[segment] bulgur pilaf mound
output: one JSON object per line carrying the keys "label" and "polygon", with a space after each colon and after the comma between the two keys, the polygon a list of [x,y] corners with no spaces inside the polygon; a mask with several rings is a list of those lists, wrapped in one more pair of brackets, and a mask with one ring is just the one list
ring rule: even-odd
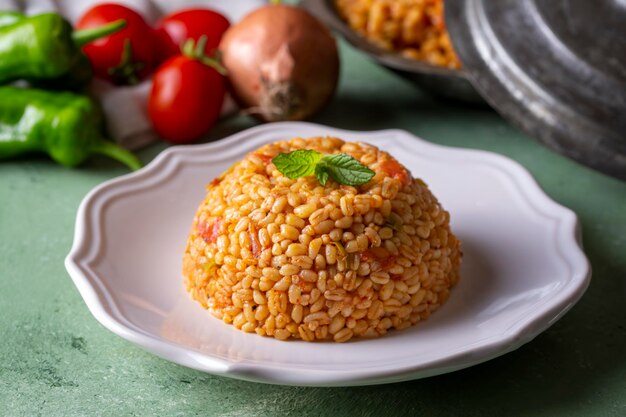
{"label": "bulgur pilaf mound", "polygon": [[444,0],[336,0],[336,6],[343,19],[356,31],[373,43],[384,49],[400,52],[407,57],[424,61],[437,66],[455,69],[459,69],[461,64],[453,48],[445,25],[443,9],[444,5]]}
{"label": "bulgur pilaf mound", "polygon": [[[440,205],[423,181],[412,178],[408,170],[387,153],[369,144],[348,142],[332,137],[316,137],[272,143],[252,152],[207,187],[208,191],[195,216],[183,260],[185,284],[192,297],[217,317],[241,330],[279,339],[328,340],[344,342],[354,337],[378,337],[393,329],[404,329],[425,319],[448,299],[450,288],[458,282],[461,257],[460,243],[450,230],[448,213]],[[376,173],[371,181],[359,187],[341,185],[331,180],[323,187],[314,176],[290,179],[280,173],[271,160],[280,153],[287,153],[300,149],[309,149],[326,154],[347,153]]]}

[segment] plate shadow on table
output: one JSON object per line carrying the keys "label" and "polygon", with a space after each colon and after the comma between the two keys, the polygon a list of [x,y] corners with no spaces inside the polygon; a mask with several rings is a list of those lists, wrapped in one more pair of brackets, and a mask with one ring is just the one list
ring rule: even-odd
{"label": "plate shadow on table", "polygon": [[408,83],[406,87],[412,93],[399,92],[394,89],[384,92],[377,91],[376,96],[371,95],[369,99],[364,99],[367,95],[357,92],[344,92],[333,100],[328,107],[314,117],[312,121],[319,123],[350,130],[378,130],[394,128],[407,125],[407,109],[411,110],[410,118],[413,125],[422,118],[444,120],[456,118],[467,118],[487,115],[491,116],[495,114],[489,107],[482,105],[470,105],[431,96],[423,92]]}
{"label": "plate shadow on table", "polygon": [[[412,119],[429,118],[445,119],[455,117],[465,117],[486,115],[491,116],[495,113],[486,106],[470,106],[448,100],[438,99],[421,92],[412,86],[408,85],[415,94],[402,94],[390,107],[388,103],[390,99],[381,100],[380,97],[374,97],[370,100],[364,100],[362,95],[345,92],[336,96],[326,108],[311,118],[310,122],[350,130],[380,130],[394,128],[405,125],[398,116],[404,114],[407,108],[414,110]],[[212,142],[239,132],[262,123],[249,116],[234,114],[224,119],[212,129],[208,136],[198,143]],[[387,93],[393,97],[394,91]]]}

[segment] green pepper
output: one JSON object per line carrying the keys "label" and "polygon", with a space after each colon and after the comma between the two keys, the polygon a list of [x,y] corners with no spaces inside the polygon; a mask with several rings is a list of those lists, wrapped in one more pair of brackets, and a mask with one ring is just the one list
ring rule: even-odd
{"label": "green pepper", "polygon": [[[45,79],[27,80],[33,86],[37,88],[79,91],[85,88],[89,83],[93,77],[93,73],[90,62],[86,55],[81,52],[76,56],[75,61],[67,73],[59,77],[50,79]],[[18,12],[7,11],[3,12],[0,11],[0,27],[11,25],[19,20],[26,19],[26,16]]]}
{"label": "green pepper", "polygon": [[99,38],[110,35],[125,26],[125,21],[121,20],[106,25],[99,28],[74,32],[70,23],[61,16],[55,13],[46,13],[40,15],[19,19],[13,16],[16,20],[12,23],[4,26],[0,26],[0,84],[14,81],[20,79],[26,79],[32,81],[54,79],[69,73],[72,67],[79,59],[81,47],[87,43]]}
{"label": "green pepper", "polygon": [[0,27],[10,25],[24,18],[26,17],[22,14],[18,12],[8,11],[0,11]]}
{"label": "green pepper", "polygon": [[[34,79],[26,80],[33,86],[37,88],[61,90],[67,90],[78,91],[82,90],[89,84],[93,77],[93,72],[90,61],[84,53],[80,52],[75,58],[74,64],[71,67],[68,72],[56,78],[46,79]],[[0,11],[0,27],[10,25],[20,20],[28,18],[21,13],[9,11],[4,12]]]}
{"label": "green pepper", "polygon": [[87,97],[68,92],[52,92],[34,89],[24,89],[4,86],[0,88],[0,160],[5,160],[31,153],[46,153],[54,160],[62,165],[70,167],[78,165],[94,154],[102,154],[118,160],[134,170],[141,168],[141,163],[133,154],[110,141],[104,139],[102,135],[102,118],[98,108],[92,100]]}
{"label": "green pepper", "polygon": [[78,92],[82,91],[90,83],[93,78],[93,72],[90,61],[86,55],[80,52],[76,57],[76,60],[67,73],[55,78],[47,79],[28,79],[29,84],[35,88],[51,90],[68,90]]}

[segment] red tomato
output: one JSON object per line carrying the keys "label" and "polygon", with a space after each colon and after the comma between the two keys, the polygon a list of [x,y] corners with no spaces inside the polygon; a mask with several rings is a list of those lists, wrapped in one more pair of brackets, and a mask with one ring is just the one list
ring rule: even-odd
{"label": "red tomato", "polygon": [[122,19],[126,20],[126,27],[110,36],[97,40],[85,46],[83,50],[91,61],[95,76],[117,84],[135,84],[148,76],[154,68],[157,62],[157,49],[155,32],[137,12],[122,5],[110,3],[102,3],[88,10],[77,23],[77,28],[82,29],[95,28]]}
{"label": "red tomato", "polygon": [[406,169],[395,160],[386,160],[379,164],[379,167],[381,170],[391,177],[399,180],[403,185],[408,185],[411,181],[410,176]]}
{"label": "red tomato", "polygon": [[203,35],[207,37],[207,44],[205,49],[205,53],[210,56],[216,50],[225,31],[229,28],[230,24],[228,20],[224,16],[217,12],[207,9],[186,9],[169,15],[160,20],[156,27],[157,36],[159,40],[159,46],[161,62],[172,56],[178,55],[182,44],[189,39],[197,40]]}
{"label": "red tomato", "polygon": [[148,105],[148,111],[155,131],[164,139],[172,143],[190,143],[200,138],[208,132],[220,115],[226,91],[225,80],[215,69],[204,64],[195,59],[183,55],[179,55],[168,60],[158,68],[153,77],[153,84]]}

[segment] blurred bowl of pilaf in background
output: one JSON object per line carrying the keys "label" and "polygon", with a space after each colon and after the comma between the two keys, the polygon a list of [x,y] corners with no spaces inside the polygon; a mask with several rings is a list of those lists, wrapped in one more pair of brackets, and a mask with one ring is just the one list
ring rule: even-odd
{"label": "blurred bowl of pilaf in background", "polygon": [[484,100],[476,91],[468,79],[456,54],[447,31],[443,13],[444,0],[301,0],[300,5],[321,19],[334,31],[342,35],[352,46],[365,53],[385,67],[413,82],[425,90],[435,95],[463,102],[484,104]]}
{"label": "blurred bowl of pilaf in background", "polygon": [[455,53],[445,26],[443,10],[443,0],[336,0],[336,7],[341,17],[355,30],[370,41],[386,50],[399,53],[408,58],[423,61],[436,66],[457,70],[461,68],[461,64]]}

